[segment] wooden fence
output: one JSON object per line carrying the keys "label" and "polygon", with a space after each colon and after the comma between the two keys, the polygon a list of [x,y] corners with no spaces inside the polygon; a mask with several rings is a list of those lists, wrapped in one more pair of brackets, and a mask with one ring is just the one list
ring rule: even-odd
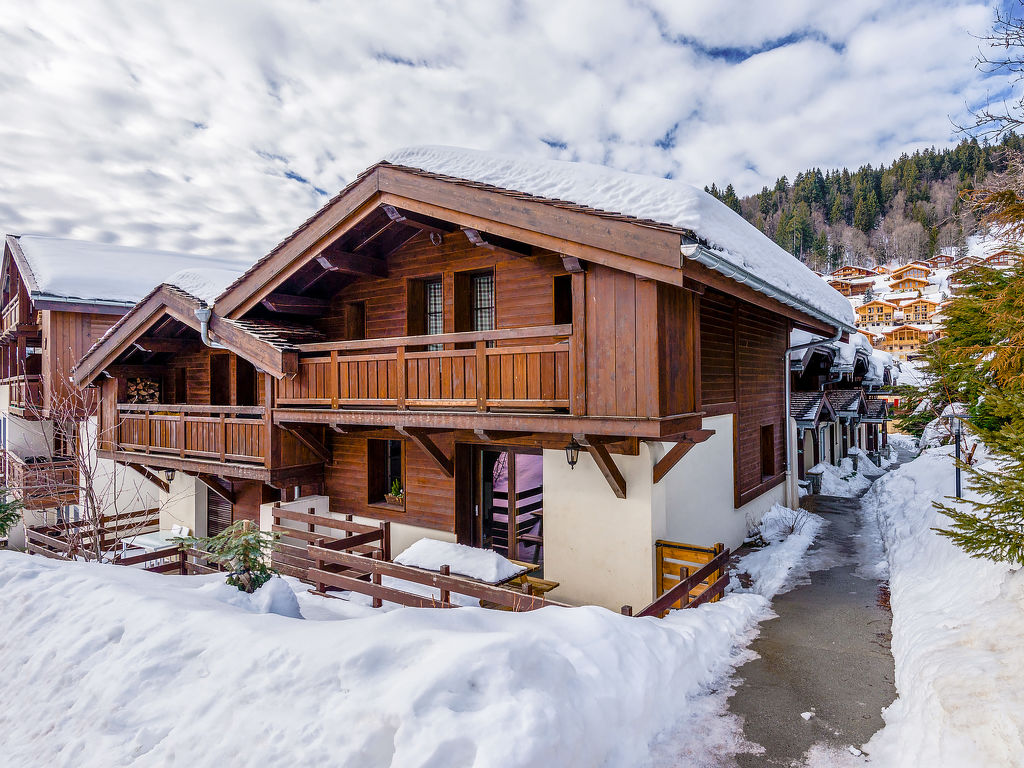
{"label": "wooden fence", "polygon": [[354,523],[351,513],[342,519],[317,515],[313,507],[306,513],[285,509],[278,502],[273,509],[272,532],[280,534],[281,538],[275,546],[272,558],[273,565],[280,573],[311,582],[308,573],[315,563],[308,553],[308,545],[317,541],[329,539],[343,544],[343,549],[366,555],[377,553],[385,560],[391,560],[390,523],[385,521],[376,526]]}
{"label": "wooden fence", "polygon": [[104,554],[117,548],[122,539],[143,534],[159,531],[159,509],[146,509],[115,515],[101,516],[98,528],[93,528],[92,523],[84,520],[74,521],[63,521],[51,526],[30,526],[26,528],[26,550],[31,553],[64,558],[69,555],[79,555],[87,559],[95,559],[95,536],[100,535],[99,550]]}
{"label": "wooden fence", "polygon": [[[517,611],[528,611],[551,605],[560,604],[529,593],[529,583],[523,585],[524,593],[463,577],[450,575],[450,569],[445,565],[437,572],[386,561],[377,556],[343,551],[345,539],[329,542],[321,539],[308,547],[309,557],[315,561],[315,566],[309,570],[309,578],[316,586],[314,593],[326,595],[330,589],[354,592],[370,596],[374,607],[379,607],[386,601],[409,607],[446,608],[459,607],[450,600],[453,593],[479,599],[483,605]],[[386,585],[382,583],[384,577],[434,588],[440,592],[436,598],[405,591],[395,585]]]}

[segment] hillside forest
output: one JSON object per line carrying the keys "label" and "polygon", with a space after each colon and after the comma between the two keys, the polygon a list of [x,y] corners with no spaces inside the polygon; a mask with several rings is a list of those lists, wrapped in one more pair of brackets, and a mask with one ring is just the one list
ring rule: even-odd
{"label": "hillside forest", "polygon": [[760,193],[740,198],[730,183],[721,189],[715,184],[705,188],[814,270],[828,272],[844,263],[870,266],[881,263],[902,263],[931,257],[943,248],[964,249],[967,237],[979,231],[977,219],[960,194],[983,186],[990,174],[1005,172],[1008,153],[1020,151],[1024,142],[1017,134],[1007,134],[998,144],[990,145],[972,138],[946,150],[926,149],[903,155],[888,167],[865,165],[855,171],[811,169],[798,173],[792,181],[783,175],[772,188],[765,186]]}

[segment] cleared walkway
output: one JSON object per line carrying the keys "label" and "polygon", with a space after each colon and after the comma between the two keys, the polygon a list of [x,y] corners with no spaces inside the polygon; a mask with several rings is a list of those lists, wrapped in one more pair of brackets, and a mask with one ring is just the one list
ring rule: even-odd
{"label": "cleared walkway", "polygon": [[[891,624],[887,590],[882,582],[857,576],[857,541],[861,532],[856,512],[860,504],[858,499],[815,496],[805,498],[805,508],[822,515],[828,523],[808,554],[809,582],[775,598],[772,605],[779,618],[765,622],[751,647],[760,657],[737,670],[736,677],[742,681],[729,703],[730,711],[744,719],[744,737],[765,748],[764,754],[736,756],[740,767],[801,765],[806,752],[814,743],[858,747],[883,725],[880,711],[895,699],[894,666],[890,650]],[[815,714],[809,721],[800,716],[807,711]]]}

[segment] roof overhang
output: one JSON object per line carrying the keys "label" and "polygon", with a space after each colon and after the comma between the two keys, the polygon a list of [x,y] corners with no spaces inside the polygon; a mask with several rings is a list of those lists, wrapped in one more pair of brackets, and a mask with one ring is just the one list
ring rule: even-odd
{"label": "roof overhang", "polygon": [[[199,333],[201,326],[194,312],[206,306],[201,301],[167,285],[161,285],[119,320],[86,354],[78,364],[72,374],[75,385],[82,387],[91,384],[109,366],[150,329],[166,317],[171,317]],[[279,378],[297,373],[297,352],[278,348],[214,314],[209,323],[210,332],[223,347],[247,360],[259,369]]]}

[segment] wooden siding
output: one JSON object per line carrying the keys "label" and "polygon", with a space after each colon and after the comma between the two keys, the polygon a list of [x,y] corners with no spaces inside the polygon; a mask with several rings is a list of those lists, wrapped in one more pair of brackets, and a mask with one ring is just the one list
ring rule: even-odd
{"label": "wooden siding", "polygon": [[707,290],[700,300],[700,334],[702,406],[735,403],[736,399],[736,300],[718,291]]}
{"label": "wooden siding", "polygon": [[[780,482],[784,476],[785,456],[785,416],[783,360],[789,334],[788,321],[784,318],[742,302],[738,308],[737,322],[738,362],[737,464],[736,481],[737,507],[741,506]],[[774,466],[776,471],[771,477],[761,476],[761,426],[774,424]]]}
{"label": "wooden siding", "polygon": [[43,382],[43,401],[46,409],[53,407],[61,400],[67,401],[69,394],[69,378],[71,369],[92,345],[119,319],[119,315],[102,315],[78,312],[66,312],[47,310],[42,312]]}
{"label": "wooden siding", "polygon": [[[405,510],[397,509],[382,504],[371,504],[368,499],[367,442],[365,438],[334,434],[331,439],[332,462],[325,469],[325,483],[332,513],[351,514],[453,532],[455,523],[455,480],[445,475],[420,448],[410,441],[404,441]],[[452,435],[436,435],[434,439],[439,448],[448,456],[455,455]],[[400,439],[397,434],[391,439]]]}

